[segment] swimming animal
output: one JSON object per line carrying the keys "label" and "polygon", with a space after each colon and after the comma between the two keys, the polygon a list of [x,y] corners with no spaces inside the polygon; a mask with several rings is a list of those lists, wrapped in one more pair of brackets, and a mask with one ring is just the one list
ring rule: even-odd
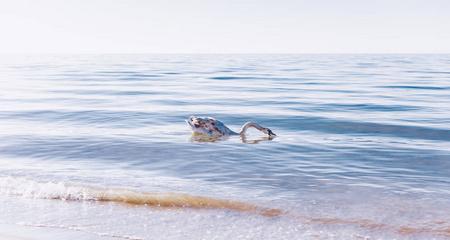
{"label": "swimming animal", "polygon": [[244,136],[248,128],[253,127],[262,132],[266,134],[270,137],[276,136],[276,134],[272,132],[269,128],[265,128],[258,124],[253,122],[248,122],[243,125],[238,133],[231,130],[220,121],[216,119],[209,117],[204,118],[192,116],[186,121],[191,128],[194,133],[206,135],[212,137],[218,137],[234,135],[239,135]]}

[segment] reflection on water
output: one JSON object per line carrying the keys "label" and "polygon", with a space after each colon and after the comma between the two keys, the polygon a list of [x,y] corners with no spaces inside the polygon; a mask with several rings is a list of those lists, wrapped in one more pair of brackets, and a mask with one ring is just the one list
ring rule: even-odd
{"label": "reflection on water", "polygon": [[190,139],[193,142],[216,142],[229,140],[230,137],[235,138],[240,138],[242,142],[242,143],[251,144],[257,144],[263,141],[270,141],[272,140],[276,137],[272,135],[270,136],[266,136],[255,138],[249,138],[245,135],[229,136],[210,136],[203,134],[201,134],[193,133]]}
{"label": "reflection on water", "polygon": [[[449,216],[441,209],[450,209],[450,73],[450,56],[446,55],[93,55],[79,56],[56,56],[13,57],[0,59],[0,177],[14,180],[27,179],[27,184],[18,185],[20,192],[34,193],[23,198],[6,191],[11,184],[1,185],[0,223],[54,226],[74,226],[87,232],[104,233],[108,236],[134,236],[138,239],[153,239],[157,236],[164,236],[168,239],[186,239],[185,235],[162,226],[165,221],[181,232],[214,239],[359,239],[367,237],[382,239],[404,238],[419,239],[446,239],[450,223]],[[146,210],[106,204],[66,203],[49,203],[36,196],[55,188],[65,190],[58,184],[92,185],[102,189],[119,188],[141,192],[174,193],[235,201],[282,210],[309,220],[301,221],[281,217],[271,220],[223,211],[208,212],[187,210],[170,211]],[[194,114],[217,117],[232,129],[239,129],[242,123],[252,121],[268,127],[278,135],[274,139],[252,130],[247,135],[216,138],[193,135],[184,120]],[[78,217],[80,206],[87,209]],[[113,219],[126,219],[120,225]],[[60,211],[49,211],[55,205]]]}
{"label": "reflection on water", "polygon": [[247,136],[243,135],[242,137],[241,135],[241,140],[243,143],[252,144],[257,144],[263,141],[270,141],[272,140],[277,136],[273,135],[263,137],[261,137],[254,139],[248,138]]}

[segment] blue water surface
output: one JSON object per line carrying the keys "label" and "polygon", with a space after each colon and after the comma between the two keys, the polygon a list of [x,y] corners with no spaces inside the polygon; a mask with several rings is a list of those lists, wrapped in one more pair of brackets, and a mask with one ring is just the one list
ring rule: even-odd
{"label": "blue water surface", "polygon": [[[14,56],[2,58],[0,72],[0,154],[3,166],[0,175],[22,177],[43,181],[64,180],[130,187],[144,191],[156,188],[150,182],[138,179],[133,173],[138,170],[142,176],[173,177],[180,181],[205,183],[183,189],[160,185],[158,191],[170,190],[256,202],[270,202],[295,209],[306,202],[322,201],[324,206],[337,206],[342,199],[363,203],[368,193],[383,198],[408,196],[409,200],[422,199],[429,210],[434,212],[432,199],[450,207],[450,55],[65,55],[61,56]],[[193,115],[215,117],[236,131],[244,122],[253,121],[270,128],[279,136],[269,141],[259,132],[251,131],[245,140],[235,136],[212,142],[196,141],[184,120]],[[96,177],[87,177],[83,165],[96,170]],[[37,166],[28,171],[24,166]],[[240,189],[235,193],[227,188]]]}

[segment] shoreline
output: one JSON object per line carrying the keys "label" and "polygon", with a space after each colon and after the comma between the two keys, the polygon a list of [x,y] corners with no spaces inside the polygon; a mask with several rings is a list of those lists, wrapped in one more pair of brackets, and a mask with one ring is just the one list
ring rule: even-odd
{"label": "shoreline", "polygon": [[[68,229],[47,227],[31,226],[16,224],[10,224],[0,223],[0,240],[37,240],[60,239],[88,239],[93,237],[94,235],[89,233]],[[95,238],[102,238],[107,239],[106,237],[100,236],[95,236]]]}

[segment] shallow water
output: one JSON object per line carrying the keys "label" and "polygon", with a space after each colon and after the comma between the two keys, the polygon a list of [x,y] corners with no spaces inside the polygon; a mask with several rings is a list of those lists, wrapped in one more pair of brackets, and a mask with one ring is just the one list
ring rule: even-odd
{"label": "shallow water", "polygon": [[[392,239],[450,239],[450,55],[82,55],[61,56],[3,56],[0,63],[0,223],[81,232],[93,239]],[[278,136],[269,141],[255,130],[245,139],[235,136],[213,142],[196,141],[184,120],[191,115],[210,116],[219,119],[232,129],[237,130],[247,121],[254,121],[271,128]],[[279,210],[283,213],[275,217],[265,216],[253,211],[242,211],[225,207],[194,207],[185,202],[182,207],[159,207],[143,202],[139,204],[122,204],[136,194],[167,194],[171,201],[180,194]],[[113,200],[101,201],[104,196],[116,195]]]}

